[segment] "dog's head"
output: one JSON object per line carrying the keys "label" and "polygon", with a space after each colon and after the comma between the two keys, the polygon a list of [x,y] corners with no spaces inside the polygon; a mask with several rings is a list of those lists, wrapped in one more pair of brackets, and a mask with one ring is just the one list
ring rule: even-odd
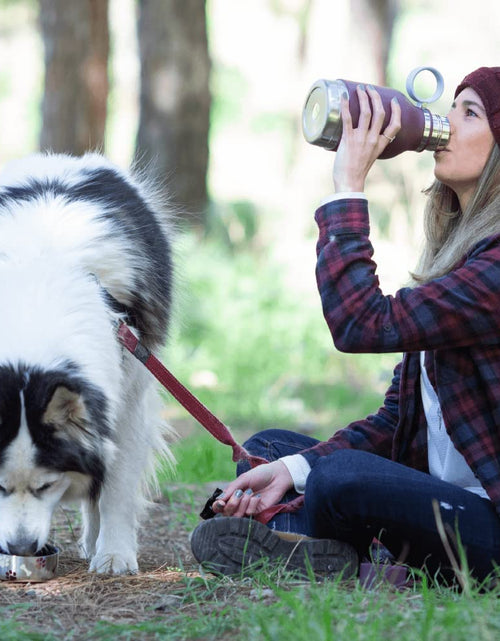
{"label": "dog's head", "polygon": [[109,430],[106,418],[106,403],[102,394],[78,377],[76,369],[70,365],[49,372],[21,366],[15,368],[9,365],[0,367],[0,549],[11,554],[30,555],[38,551],[46,542],[49,534],[51,518],[54,508],[65,495],[97,497],[104,478],[105,452],[110,449]]}

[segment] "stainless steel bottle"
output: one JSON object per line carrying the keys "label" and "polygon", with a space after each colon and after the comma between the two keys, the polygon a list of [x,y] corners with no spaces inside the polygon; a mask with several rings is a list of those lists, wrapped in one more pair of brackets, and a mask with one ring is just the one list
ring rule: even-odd
{"label": "stainless steel bottle", "polygon": [[[401,107],[401,129],[394,141],[386,147],[379,157],[390,158],[409,150],[420,152],[424,150],[433,151],[445,148],[450,136],[450,126],[447,118],[433,113],[423,106],[423,102],[415,93],[413,85],[417,74],[425,70],[430,71],[436,78],[437,86],[435,94],[424,102],[428,103],[433,102],[441,96],[444,86],[441,74],[432,67],[419,67],[409,74],[406,85],[408,93],[418,104],[411,103],[405,95],[395,89],[375,86],[382,99],[386,114],[382,130],[388,125],[391,113],[391,99],[396,95]],[[349,106],[354,128],[358,123],[360,108],[356,90],[358,82],[340,79],[331,81],[322,79],[315,82],[310,89],[302,112],[302,126],[304,137],[310,143],[334,151],[338,148],[342,133],[341,104],[341,96],[346,93],[349,97]]]}

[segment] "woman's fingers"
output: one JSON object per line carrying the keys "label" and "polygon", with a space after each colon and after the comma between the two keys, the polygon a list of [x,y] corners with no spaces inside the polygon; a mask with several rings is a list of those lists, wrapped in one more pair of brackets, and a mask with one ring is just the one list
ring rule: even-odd
{"label": "woman's fingers", "polygon": [[359,102],[360,112],[359,116],[357,129],[358,133],[368,132],[372,118],[372,112],[368,95],[365,89],[364,85],[358,85],[356,90]]}
{"label": "woman's fingers", "polygon": [[233,497],[235,493],[239,491],[244,492],[249,488],[255,491],[268,485],[271,481],[273,476],[272,467],[273,464],[267,463],[247,471],[239,476],[230,483],[228,484],[223,493],[219,498],[226,503]]}
{"label": "woman's fingers", "polygon": [[246,491],[238,490],[236,491],[228,502],[226,507],[225,514],[232,516],[244,516],[246,511],[247,506],[251,496],[253,493],[249,487]]}
{"label": "woman's fingers", "polygon": [[[378,145],[380,142],[384,146],[390,143],[401,129],[401,108],[396,97],[391,102],[391,115],[389,123],[383,131],[383,124],[386,116],[384,107],[381,96],[375,88],[369,85],[366,88],[362,85],[358,85],[357,92],[360,108],[360,112],[358,124],[355,130],[359,136],[374,145]],[[385,140],[380,140],[381,135]]]}
{"label": "woman's fingers", "polygon": [[258,492],[257,494],[253,494],[250,498],[247,506],[246,513],[249,517],[257,514],[262,510],[261,501],[261,496]]}
{"label": "woman's fingers", "polygon": [[371,117],[370,132],[372,141],[376,143],[380,134],[385,117],[385,111],[380,94],[371,86],[369,84],[367,91],[371,101]]}
{"label": "woman's fingers", "polygon": [[341,104],[342,120],[343,126],[352,129],[352,118],[350,113],[349,104],[349,95],[347,91],[344,91],[341,96]]}
{"label": "woman's fingers", "polygon": [[380,130],[383,124],[384,116],[384,110],[379,94],[372,88],[368,88],[369,94],[362,84],[357,86],[356,93],[359,103],[359,117],[357,126],[353,129],[350,115],[346,116],[348,110],[348,101],[342,101],[343,130],[341,140],[334,160],[333,178],[336,192],[349,191],[360,192],[364,190],[365,180],[371,166],[384,148],[380,141]]}
{"label": "woman's fingers", "polygon": [[368,139],[372,143],[376,142],[381,130],[385,117],[385,110],[379,93],[369,84],[366,89],[363,85],[358,85],[357,92],[360,108],[360,113],[357,130],[362,135]]}
{"label": "woman's fingers", "polygon": [[391,100],[391,117],[388,125],[384,131],[384,135],[390,138],[394,138],[398,134],[401,129],[401,107],[396,97]]}
{"label": "woman's fingers", "polygon": [[212,507],[214,512],[228,516],[241,516],[254,514],[263,508],[278,502],[293,485],[293,480],[286,466],[278,460],[271,463],[260,465],[246,472],[230,483],[214,503]]}
{"label": "woman's fingers", "polygon": [[257,512],[258,505],[260,501],[260,495],[254,494],[252,490],[248,489],[240,498],[235,510],[232,515],[237,517],[250,516]]}
{"label": "woman's fingers", "polygon": [[223,509],[215,509],[214,511],[223,513],[226,516],[233,516],[240,517],[253,515],[258,511],[261,495],[254,493],[250,488],[245,491],[236,490],[228,501],[224,505]]}

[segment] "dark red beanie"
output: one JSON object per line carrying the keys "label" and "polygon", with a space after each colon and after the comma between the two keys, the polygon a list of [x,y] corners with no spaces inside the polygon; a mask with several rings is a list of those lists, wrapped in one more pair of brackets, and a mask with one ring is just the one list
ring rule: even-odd
{"label": "dark red beanie", "polygon": [[500,67],[481,67],[466,76],[456,89],[455,94],[455,98],[464,88],[469,87],[476,91],[483,102],[491,129],[497,144],[500,145]]}

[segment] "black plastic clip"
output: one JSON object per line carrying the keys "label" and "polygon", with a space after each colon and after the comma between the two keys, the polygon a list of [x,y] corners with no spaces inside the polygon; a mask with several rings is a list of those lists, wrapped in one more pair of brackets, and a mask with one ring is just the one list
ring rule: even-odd
{"label": "black plastic clip", "polygon": [[213,505],[217,498],[222,494],[223,490],[218,487],[213,493],[206,503],[199,516],[205,520],[215,517],[215,513],[212,508]]}

